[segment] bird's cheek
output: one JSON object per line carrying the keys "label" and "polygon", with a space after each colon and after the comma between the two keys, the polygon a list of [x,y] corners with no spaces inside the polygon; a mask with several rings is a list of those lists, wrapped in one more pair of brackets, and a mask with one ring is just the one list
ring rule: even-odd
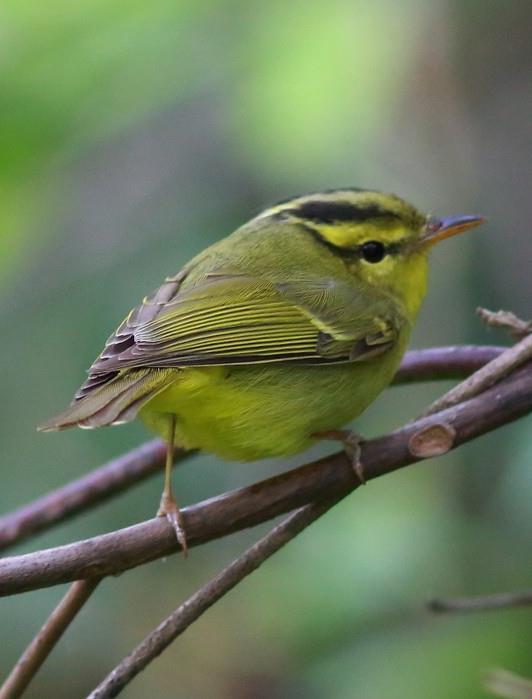
{"label": "bird's cheek", "polygon": [[395,267],[395,262],[391,256],[387,254],[379,263],[371,263],[364,260],[361,260],[358,265],[360,274],[369,281],[373,281],[377,282],[386,278],[388,278],[393,274]]}

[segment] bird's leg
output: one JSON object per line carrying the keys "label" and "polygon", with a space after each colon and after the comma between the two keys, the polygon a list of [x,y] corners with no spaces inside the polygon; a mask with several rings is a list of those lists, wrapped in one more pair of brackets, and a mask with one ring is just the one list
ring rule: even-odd
{"label": "bird's leg", "polygon": [[314,433],[312,436],[328,440],[342,442],[346,454],[361,485],[365,485],[366,481],[364,474],[363,466],[361,462],[361,444],[364,440],[359,434],[353,431],[340,429],[341,430],[330,430]]}
{"label": "bird's leg", "polygon": [[174,496],[172,486],[172,471],[174,456],[174,444],[176,424],[176,416],[172,414],[169,418],[167,442],[164,489],[162,494],[157,516],[165,516],[172,526],[176,534],[177,539],[186,557],[188,551],[187,542],[182,515]]}

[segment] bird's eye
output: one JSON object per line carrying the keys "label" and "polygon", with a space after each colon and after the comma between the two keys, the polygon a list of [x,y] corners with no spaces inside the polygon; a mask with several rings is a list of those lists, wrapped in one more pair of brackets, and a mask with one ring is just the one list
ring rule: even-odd
{"label": "bird's eye", "polygon": [[381,261],[386,254],[386,250],[384,245],[377,241],[368,241],[362,245],[361,250],[362,256],[364,260],[370,263],[377,263]]}

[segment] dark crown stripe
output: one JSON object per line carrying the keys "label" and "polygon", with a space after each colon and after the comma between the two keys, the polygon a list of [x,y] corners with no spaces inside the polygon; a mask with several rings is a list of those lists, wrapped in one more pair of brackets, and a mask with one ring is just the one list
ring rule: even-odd
{"label": "dark crown stripe", "polygon": [[398,218],[393,212],[385,210],[378,206],[373,204],[365,206],[359,206],[346,202],[320,200],[305,202],[296,208],[285,210],[285,213],[290,213],[300,218],[318,223],[328,224],[340,221],[359,222],[363,222],[370,219],[381,218]]}
{"label": "dark crown stripe", "polygon": [[[320,195],[327,194],[334,194],[339,195],[343,193],[344,194],[347,192],[365,192],[370,191],[359,187],[343,187],[341,188],[325,189],[320,192]],[[289,197],[279,200],[275,202],[271,206],[272,208],[283,205],[292,203],[300,199],[311,196],[315,196],[315,193],[300,193],[300,194]]]}

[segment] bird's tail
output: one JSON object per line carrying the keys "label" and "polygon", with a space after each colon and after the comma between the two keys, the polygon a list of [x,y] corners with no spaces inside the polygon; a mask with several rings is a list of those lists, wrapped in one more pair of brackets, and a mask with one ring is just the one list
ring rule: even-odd
{"label": "bird's tail", "polygon": [[86,393],[82,390],[76,397],[68,408],[53,418],[39,425],[37,429],[41,431],[56,431],[75,426],[89,428],[126,423],[134,419],[142,406],[167,387],[175,378],[175,370],[148,368],[121,372],[101,385],[92,376],[93,386]]}

